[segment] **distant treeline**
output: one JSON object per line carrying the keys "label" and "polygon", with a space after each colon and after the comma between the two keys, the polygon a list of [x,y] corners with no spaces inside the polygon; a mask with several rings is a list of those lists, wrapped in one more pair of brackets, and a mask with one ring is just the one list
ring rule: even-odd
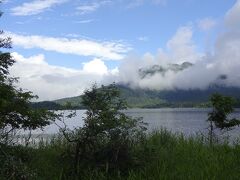
{"label": "distant treeline", "polygon": [[43,101],[41,102],[33,102],[31,103],[31,107],[35,109],[40,109],[55,110],[59,110],[74,109],[84,109],[84,107],[82,106],[67,106],[67,107],[64,105],[62,105],[52,101]]}
{"label": "distant treeline", "polygon": [[[207,108],[211,107],[210,102],[201,103],[189,102],[177,102],[173,103],[167,102],[163,102],[158,104],[150,104],[139,106],[136,104],[132,104],[129,106],[127,107],[132,108]],[[58,110],[75,109],[85,109],[85,107],[84,106],[80,104],[78,105],[74,105],[68,106],[62,105],[52,101],[44,101],[40,102],[37,102],[31,103],[31,107],[35,109],[41,109],[54,110]],[[240,108],[240,99],[237,99],[234,107],[236,108]]]}

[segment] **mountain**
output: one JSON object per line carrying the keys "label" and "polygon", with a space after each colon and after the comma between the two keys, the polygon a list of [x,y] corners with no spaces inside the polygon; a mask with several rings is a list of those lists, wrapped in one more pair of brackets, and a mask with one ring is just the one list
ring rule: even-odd
{"label": "mountain", "polygon": [[[210,96],[214,93],[219,93],[224,95],[231,96],[237,99],[237,104],[240,108],[240,87],[228,87],[223,85],[225,80],[229,77],[223,74],[218,77],[214,83],[210,85],[207,89],[190,89],[184,90],[180,89],[166,90],[157,91],[157,90],[142,89],[138,88],[132,89],[128,85],[120,84],[117,85],[120,91],[121,97],[126,100],[129,107],[132,108],[149,108],[172,107],[205,107],[209,106],[209,100]],[[156,65],[151,66],[146,68],[140,68],[138,72],[141,79],[148,78],[156,74],[160,74],[164,77],[167,72],[172,72],[177,73],[185,70],[195,65],[188,62],[184,62],[180,64],[178,64]],[[33,106],[34,108],[41,107],[45,107],[49,109],[64,109],[67,103],[71,103],[71,106],[76,109],[82,109],[84,108],[81,103],[82,99],[80,95],[76,97],[65,98],[49,102],[44,102],[34,103]]]}
{"label": "mountain", "polygon": [[[204,90],[198,89],[181,90],[179,89],[158,91],[154,90],[138,89],[132,89],[126,85],[117,85],[120,91],[121,97],[126,100],[130,108],[149,108],[172,107],[204,107],[209,106],[208,101],[211,95],[216,92],[221,94],[234,97],[238,100],[238,105],[240,105],[240,88],[236,87],[228,87],[224,86],[214,85],[209,86],[209,88]],[[76,97],[60,99],[53,102],[62,106],[69,102],[74,108],[78,108],[80,109],[84,108],[81,103],[81,96]]]}
{"label": "mountain", "polygon": [[56,103],[62,106],[64,106],[68,103],[72,104],[70,105],[72,106],[80,109],[84,108],[82,104],[81,103],[82,99],[81,96],[78,96],[74,97],[66,98],[55,100],[54,103]]}

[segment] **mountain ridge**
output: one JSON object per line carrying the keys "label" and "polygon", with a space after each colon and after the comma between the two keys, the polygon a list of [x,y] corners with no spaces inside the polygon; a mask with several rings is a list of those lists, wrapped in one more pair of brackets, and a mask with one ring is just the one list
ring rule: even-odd
{"label": "mountain ridge", "polygon": [[[161,90],[161,91],[145,89],[135,88],[136,89],[131,88],[127,85],[123,84],[116,84],[117,88],[119,89],[121,98],[125,99],[127,103],[129,108],[151,108],[174,107],[209,107],[209,100],[210,96],[214,93],[219,93],[227,96],[231,96],[237,99],[237,106],[240,107],[240,87],[229,87],[221,85],[212,85],[205,89],[190,89],[184,90],[180,89],[166,90]],[[84,109],[84,107],[81,103],[81,96],[74,96],[76,97],[64,98],[48,102],[50,103],[48,104],[46,101],[35,104],[35,108],[39,106],[40,107],[46,107],[49,109],[52,105],[53,109],[60,109],[60,107],[64,109],[64,107],[67,103],[71,104],[72,108],[77,109]]]}

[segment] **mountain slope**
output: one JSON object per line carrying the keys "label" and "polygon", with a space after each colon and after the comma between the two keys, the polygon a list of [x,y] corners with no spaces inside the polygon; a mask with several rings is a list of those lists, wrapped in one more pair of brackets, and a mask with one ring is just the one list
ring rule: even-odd
{"label": "mountain slope", "polygon": [[[139,89],[132,89],[125,85],[117,85],[120,91],[121,97],[126,100],[130,108],[147,108],[170,107],[187,107],[206,106],[209,98],[213,93],[220,93],[224,95],[231,96],[237,99],[240,99],[240,88],[236,87],[229,87],[213,85],[208,88],[209,89],[203,90],[198,89],[188,90],[181,90],[177,89],[173,90],[167,90],[159,91]],[[78,97],[66,98],[54,101],[56,104],[64,105],[69,102],[75,107],[80,108],[84,108],[81,104],[81,96],[76,96]]]}

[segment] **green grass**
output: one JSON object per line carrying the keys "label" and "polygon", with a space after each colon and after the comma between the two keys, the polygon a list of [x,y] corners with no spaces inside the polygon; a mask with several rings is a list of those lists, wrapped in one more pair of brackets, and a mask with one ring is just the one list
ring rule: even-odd
{"label": "green grass", "polygon": [[142,171],[137,171],[130,173],[129,179],[212,179],[238,179],[240,176],[240,146],[235,146],[231,147],[227,145],[218,145],[216,144],[212,146],[206,145],[201,139],[193,138],[186,139],[180,135],[173,135],[166,131],[162,131],[160,132],[156,132],[151,135],[146,142],[145,147],[149,149],[149,160],[148,162]]}
{"label": "green grass", "polygon": [[68,179],[90,179],[94,180],[101,179],[115,179],[140,180],[177,179],[182,180],[191,179],[208,179],[212,180],[231,179],[239,179],[240,175],[240,145],[216,144],[211,146],[201,137],[194,137],[186,138],[180,134],[173,134],[165,130],[160,130],[147,135],[147,137],[134,145],[132,151],[138,166],[129,168],[127,172],[115,171],[110,174],[98,169],[89,169],[81,167],[78,177],[74,177],[69,175],[72,165],[72,160],[67,157],[66,158],[68,142],[58,139],[56,139],[47,143],[43,143],[37,148],[31,148],[30,160],[26,162],[29,168],[35,172],[37,179],[41,180]]}

